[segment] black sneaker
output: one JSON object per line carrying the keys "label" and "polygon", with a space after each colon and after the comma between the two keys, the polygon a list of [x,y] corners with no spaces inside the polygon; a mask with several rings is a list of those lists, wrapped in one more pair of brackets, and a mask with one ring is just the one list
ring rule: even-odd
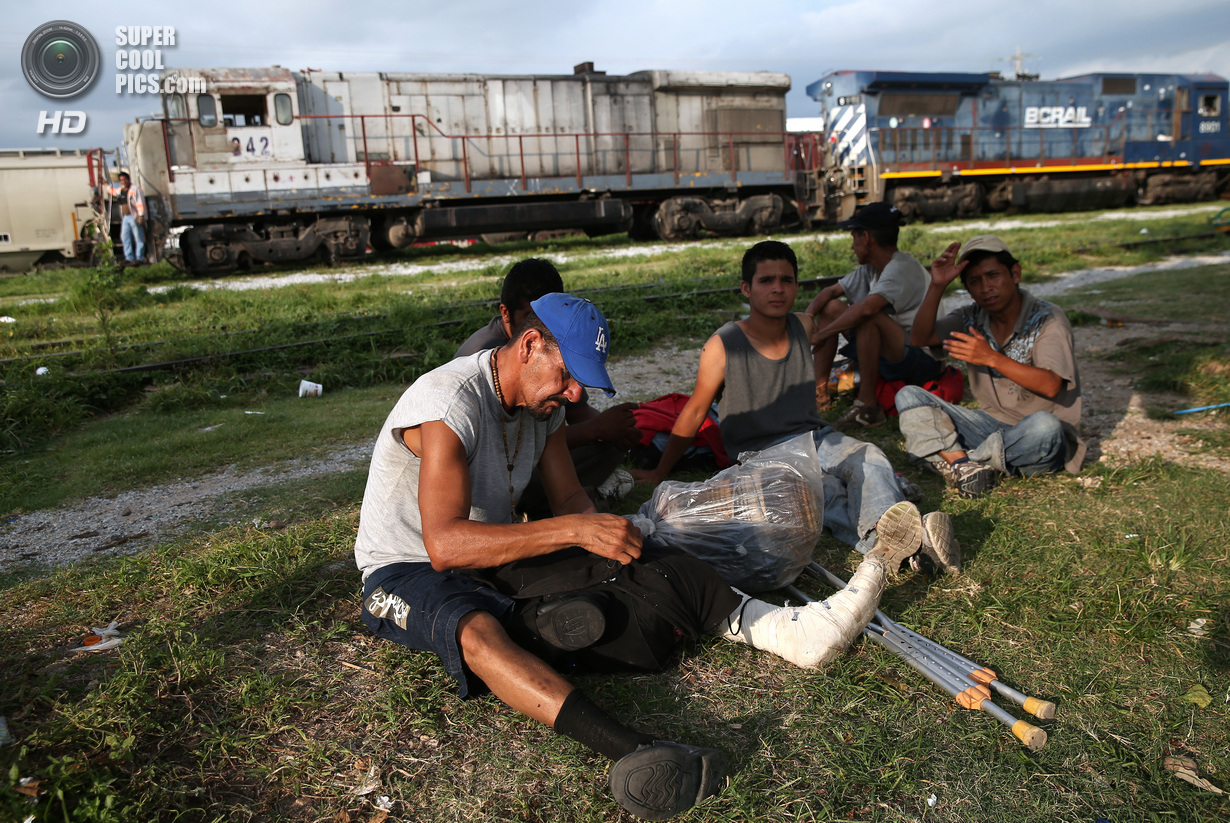
{"label": "black sneaker", "polygon": [[655,741],[622,758],[611,767],[610,786],[613,795],[623,808],[639,818],[647,820],[666,820],[694,806],[718,791],[726,775],[726,757],[721,751],[665,741]]}
{"label": "black sneaker", "polygon": [[540,637],[553,647],[566,651],[576,651],[589,647],[600,640],[606,629],[605,617],[597,597],[581,594],[548,601],[539,606],[536,613],[536,624]]}

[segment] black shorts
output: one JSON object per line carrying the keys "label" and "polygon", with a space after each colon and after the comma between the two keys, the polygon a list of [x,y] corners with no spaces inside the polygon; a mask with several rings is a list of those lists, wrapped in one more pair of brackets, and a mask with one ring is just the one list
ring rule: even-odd
{"label": "black shorts", "polygon": [[879,362],[879,374],[888,382],[900,380],[910,385],[919,385],[938,378],[944,368],[944,363],[931,356],[922,348],[906,344],[904,357],[894,363],[881,358]]}
{"label": "black shorts", "polygon": [[[659,670],[668,663],[683,639],[709,633],[742,602],[710,565],[675,551],[644,547],[641,559],[625,566],[576,548],[469,574],[436,572],[428,563],[396,563],[373,572],[365,583],[362,616],[364,623],[377,635],[412,648],[435,652],[458,684],[462,698],[484,687],[465,666],[457,639],[457,628],[462,616],[471,611],[486,611],[498,619],[515,642],[560,669],[598,672]],[[583,592],[596,598],[600,604],[608,627],[601,640],[587,649],[565,653],[545,642],[536,632],[536,611],[545,601]]]}
{"label": "black shorts", "polygon": [[457,628],[462,617],[472,611],[488,612],[503,622],[513,613],[514,601],[467,575],[450,572],[438,572],[427,562],[393,563],[373,571],[364,583],[361,619],[376,635],[411,648],[435,653],[458,684],[460,697],[466,698],[475,685],[480,693],[485,690],[465,667],[457,639]]}

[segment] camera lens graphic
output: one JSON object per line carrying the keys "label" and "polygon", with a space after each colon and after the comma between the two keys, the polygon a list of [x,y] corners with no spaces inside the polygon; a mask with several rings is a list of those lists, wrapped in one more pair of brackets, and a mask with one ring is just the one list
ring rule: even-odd
{"label": "camera lens graphic", "polygon": [[87,30],[75,23],[61,20],[44,24],[31,33],[23,46],[21,61],[26,80],[35,90],[46,96],[56,98],[69,98],[84,92],[98,78],[100,67],[100,53],[97,43]]}

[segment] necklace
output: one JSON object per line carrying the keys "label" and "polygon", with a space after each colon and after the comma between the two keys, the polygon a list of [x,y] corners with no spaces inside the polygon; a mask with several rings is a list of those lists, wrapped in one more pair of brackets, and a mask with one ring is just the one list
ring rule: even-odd
{"label": "necklace", "polygon": [[517,416],[518,426],[517,440],[511,456],[509,454],[508,441],[505,424],[503,418],[503,410],[505,402],[499,377],[496,352],[492,352],[491,367],[495,391],[500,407],[499,413],[500,421],[500,428],[509,478],[510,512],[513,521],[516,522],[516,511],[515,490],[513,482],[513,472],[516,458],[519,453],[523,431],[520,415]]}

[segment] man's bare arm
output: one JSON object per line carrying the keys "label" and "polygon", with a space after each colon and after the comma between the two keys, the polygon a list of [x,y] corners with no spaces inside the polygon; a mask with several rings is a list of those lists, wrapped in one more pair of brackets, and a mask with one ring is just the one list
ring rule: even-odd
{"label": "man's bare arm", "polygon": [[839,298],[844,294],[844,290],[840,283],[834,283],[834,284],[821,290],[809,303],[804,313],[814,318],[820,314],[824,308],[831,300]]}
{"label": "man's bare arm", "polygon": [[470,478],[463,443],[443,421],[432,421],[402,435],[406,445],[420,455],[419,502],[425,546],[434,568],[439,571],[497,566],[523,558],[542,555],[572,546],[580,546],[588,551],[627,564],[640,555],[640,533],[627,519],[613,515],[574,514],[526,523],[495,524],[470,520]]}
{"label": "man's bare arm", "polygon": [[827,325],[822,327],[818,325],[813,329],[809,338],[812,344],[816,345],[831,337],[862,324],[869,318],[882,311],[889,305],[887,300],[880,294],[871,294],[865,298],[850,305],[837,318]]}
{"label": "man's bare arm", "polygon": [[622,451],[630,449],[640,441],[641,433],[637,428],[633,412],[640,404],[631,402],[619,404],[601,412],[587,404],[573,404],[568,407],[566,437],[569,450],[592,442],[609,442]]}
{"label": "man's bare arm", "polygon": [[931,279],[927,290],[916,314],[911,328],[910,343],[915,346],[926,347],[937,345],[940,341],[935,331],[935,325],[940,302],[948,285],[958,277],[969,261],[963,261],[957,265],[955,261],[962,243],[954,241],[931,264]]}
{"label": "man's bare arm", "polygon": [[655,485],[662,482],[689,447],[699,431],[718,392],[724,383],[726,359],[724,346],[719,336],[713,334],[703,347],[699,364],[696,384],[688,402],[677,418],[657,467],[651,471],[635,471],[631,473],[637,482]]}

